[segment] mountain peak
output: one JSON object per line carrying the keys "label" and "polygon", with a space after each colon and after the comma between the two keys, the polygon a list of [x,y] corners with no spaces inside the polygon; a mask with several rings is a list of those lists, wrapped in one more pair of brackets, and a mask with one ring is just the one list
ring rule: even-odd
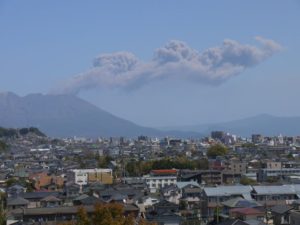
{"label": "mountain peak", "polygon": [[54,137],[61,137],[84,136],[88,137],[109,136],[137,136],[142,134],[147,135],[161,135],[160,131],[150,128],[141,127],[129,121],[117,117],[99,108],[76,96],[66,95],[52,95],[38,94],[40,93],[26,95],[25,97],[19,97],[13,93],[9,92],[7,93],[2,93],[0,100],[0,126],[5,127],[17,128],[24,127],[37,127],[47,134]]}

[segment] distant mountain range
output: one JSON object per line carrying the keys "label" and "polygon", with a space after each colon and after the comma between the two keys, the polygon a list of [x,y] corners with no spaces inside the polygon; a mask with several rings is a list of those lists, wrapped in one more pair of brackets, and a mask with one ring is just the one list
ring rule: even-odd
{"label": "distant mountain range", "polygon": [[134,123],[113,115],[73,95],[54,95],[32,94],[22,97],[10,92],[0,93],[0,127],[14,128],[29,127],[36,127],[46,134],[52,137],[71,137],[75,136],[94,137],[107,137],[114,136],[135,137],[140,135],[155,136],[161,137],[163,136],[186,137],[201,137],[202,135],[197,132],[181,131],[163,131],[156,129],[140,126]]}
{"label": "distant mountain range", "polygon": [[191,131],[198,132],[202,133],[206,135],[210,134],[211,131],[215,131],[217,130],[224,131],[246,137],[250,137],[252,133],[253,134],[260,134],[272,136],[281,134],[284,135],[289,135],[293,136],[300,135],[300,117],[279,117],[266,114],[262,114],[255,116],[246,118],[227,122],[211,124],[207,124],[187,126],[174,127],[164,128],[165,129],[174,129],[184,131]]}
{"label": "distant mountain range", "polygon": [[36,127],[46,134],[52,137],[70,137],[74,136],[95,137],[107,137],[114,136],[135,137],[141,135],[153,136],[160,137],[167,136],[187,138],[188,137],[201,137],[209,134],[213,130],[220,130],[243,136],[249,136],[254,133],[260,133],[266,135],[276,135],[280,134],[287,135],[300,135],[300,117],[277,117],[264,114],[244,119],[221,123],[196,125],[192,126],[170,127],[167,129],[157,129],[140,126],[127,120],[117,117],[78,97],[71,95],[54,95],[32,94],[22,97],[10,92],[0,93],[0,127],[14,128],[31,127]]}

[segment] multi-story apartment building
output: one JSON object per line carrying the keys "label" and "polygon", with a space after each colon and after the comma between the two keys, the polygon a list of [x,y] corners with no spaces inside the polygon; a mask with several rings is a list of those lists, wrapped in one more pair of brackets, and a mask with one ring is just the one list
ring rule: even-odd
{"label": "multi-story apartment building", "polygon": [[222,182],[222,171],[218,170],[181,170],[180,173],[180,178],[178,178],[182,181],[195,181],[199,183],[199,184],[214,185],[220,185]]}
{"label": "multi-story apartment building", "polygon": [[292,200],[299,199],[300,195],[300,185],[283,185],[279,186],[253,186],[253,190],[251,194],[254,200],[255,200],[261,204],[270,207],[270,206],[281,205],[286,205],[288,200]]}
{"label": "multi-story apartment building", "polygon": [[282,163],[280,162],[268,160],[269,161],[267,161],[263,163],[263,167],[267,169],[275,169],[280,170],[282,167]]}
{"label": "multi-story apartment building", "polygon": [[227,166],[226,171],[231,173],[234,174],[245,174],[247,169],[247,164],[246,162],[242,162],[239,160],[231,160],[230,162],[229,160],[228,167]]}
{"label": "multi-story apartment building", "polygon": [[86,185],[89,183],[97,182],[97,181],[102,183],[105,184],[112,184],[113,182],[113,180],[112,169],[104,169],[96,168],[94,169],[74,169],[69,172],[68,176],[68,180],[72,181],[77,184],[82,185]]}
{"label": "multi-story apartment building", "polygon": [[263,168],[265,169],[260,169],[258,172],[258,180],[259,182],[263,182],[268,180],[268,178],[281,178],[283,179],[288,176],[300,176],[300,168],[287,168],[275,169],[271,169]]}
{"label": "multi-story apartment building", "polygon": [[146,183],[151,193],[155,193],[155,192],[168,185],[176,184],[177,182],[177,170],[152,170],[150,174],[148,175],[143,176],[143,177],[146,181]]}

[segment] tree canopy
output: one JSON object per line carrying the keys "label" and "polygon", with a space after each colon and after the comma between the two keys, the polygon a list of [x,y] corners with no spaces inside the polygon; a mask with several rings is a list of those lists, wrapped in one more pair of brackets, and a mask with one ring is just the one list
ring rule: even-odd
{"label": "tree canopy", "polygon": [[124,216],[124,209],[122,205],[120,204],[114,203],[110,203],[108,204],[96,204],[94,207],[94,212],[91,216],[86,212],[85,208],[81,206],[81,207],[78,208],[77,217],[76,221],[72,221],[59,224],[61,225],[156,225],[153,223],[149,223],[146,221],[142,219],[138,221],[138,224],[136,221],[133,215]]}
{"label": "tree canopy", "polygon": [[38,136],[44,137],[47,136],[43,133],[37,128],[33,127],[17,129],[10,128],[6,128],[0,127],[0,137],[9,138],[18,137],[19,135],[24,136],[22,135],[27,135],[28,133],[32,133],[37,135]]}
{"label": "tree canopy", "polygon": [[5,151],[8,147],[6,143],[5,142],[0,140],[0,152],[3,151]]}
{"label": "tree canopy", "polygon": [[228,152],[228,148],[225,146],[221,144],[216,144],[211,146],[210,146],[207,152],[207,156],[213,158],[217,157],[218,156],[223,156],[227,154]]}
{"label": "tree canopy", "polygon": [[152,170],[159,169],[173,169],[171,168],[180,169],[208,169],[208,163],[207,159],[203,159],[191,160],[185,157],[178,157],[174,159],[171,159],[167,158],[163,159],[150,161],[129,161],[126,165],[126,172],[131,176],[138,176],[143,175],[148,173]]}
{"label": "tree canopy", "polygon": [[242,176],[240,180],[240,184],[245,185],[254,185],[258,183],[254,180],[245,176]]}

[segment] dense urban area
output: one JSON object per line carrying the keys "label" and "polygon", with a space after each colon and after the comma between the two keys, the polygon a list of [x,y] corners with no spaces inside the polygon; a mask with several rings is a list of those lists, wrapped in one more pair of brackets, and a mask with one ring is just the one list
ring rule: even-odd
{"label": "dense urban area", "polygon": [[269,137],[254,133],[249,139],[221,131],[212,131],[210,136],[196,139],[160,138],[141,136],[134,139],[121,137],[92,139],[75,137],[71,138],[49,138],[36,128],[10,129],[0,128],[0,225],[9,224],[20,224],[111,225],[139,225],[178,225],[214,224],[227,225],[261,225],[265,224],[284,225],[300,225],[300,137],[289,137],[282,135]]}

